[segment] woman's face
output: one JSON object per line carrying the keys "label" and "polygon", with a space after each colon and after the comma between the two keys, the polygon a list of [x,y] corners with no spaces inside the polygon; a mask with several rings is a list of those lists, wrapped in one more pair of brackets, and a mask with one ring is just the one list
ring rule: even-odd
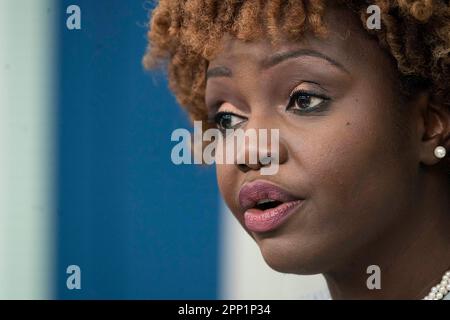
{"label": "woman's face", "polygon": [[[242,166],[230,164],[217,165],[217,174],[220,190],[227,204],[239,222],[254,239],[260,248],[264,258],[271,267],[282,272],[305,274],[325,272],[345,264],[362,250],[371,247],[397,228],[414,205],[411,199],[418,199],[419,191],[415,189],[419,162],[417,147],[412,130],[415,108],[402,101],[395,63],[379,46],[378,42],[369,37],[358,19],[344,9],[332,9],[327,12],[326,21],[329,34],[326,39],[319,39],[307,33],[297,42],[286,42],[273,48],[267,40],[245,43],[230,37],[223,38],[223,49],[209,65],[206,93],[206,103],[211,114],[220,111],[232,113],[223,123],[244,129],[279,129],[279,169],[276,175],[261,175],[259,165]],[[239,194],[242,187],[255,180],[264,181],[280,187],[294,198],[304,200],[281,224],[269,230],[251,230],[244,214],[246,210],[239,201]],[[294,54],[271,60],[274,55],[287,52]],[[216,111],[217,102],[223,102]]]}

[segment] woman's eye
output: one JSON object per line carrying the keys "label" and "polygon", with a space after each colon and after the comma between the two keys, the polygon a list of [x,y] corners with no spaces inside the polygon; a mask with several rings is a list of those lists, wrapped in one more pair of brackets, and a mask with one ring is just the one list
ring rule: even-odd
{"label": "woman's eye", "polygon": [[296,112],[305,113],[317,111],[321,111],[321,107],[325,105],[329,98],[318,94],[301,91],[297,91],[292,94],[288,105],[287,110],[295,111]]}
{"label": "woman's eye", "polygon": [[238,116],[232,113],[226,112],[219,112],[214,116],[214,121],[216,125],[220,130],[233,129],[240,125],[240,124],[246,120],[246,119],[240,116]]}

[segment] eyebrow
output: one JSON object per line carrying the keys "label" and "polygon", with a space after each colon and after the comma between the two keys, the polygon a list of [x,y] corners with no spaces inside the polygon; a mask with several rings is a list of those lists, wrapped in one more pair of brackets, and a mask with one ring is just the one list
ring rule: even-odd
{"label": "eyebrow", "polygon": [[297,50],[277,53],[262,61],[262,69],[268,69],[284,61],[302,56],[308,56],[318,58],[326,61],[332,65],[338,68],[347,73],[349,73],[347,69],[343,65],[331,58],[326,55],[314,50],[308,49],[299,49]]}
{"label": "eyebrow", "polygon": [[228,67],[222,66],[218,66],[220,67],[215,67],[208,70],[206,74],[206,79],[214,77],[232,77],[232,72]]}
{"label": "eyebrow", "polygon": [[[346,73],[349,73],[347,69],[343,65],[331,58],[326,55],[314,50],[308,49],[298,49],[300,50],[289,51],[277,53],[263,60],[261,64],[263,70],[271,68],[287,60],[295,58],[302,56],[308,56],[318,58],[326,61]],[[232,77],[232,71],[228,68],[224,66],[220,66],[209,69],[206,74],[207,79],[214,77]]]}

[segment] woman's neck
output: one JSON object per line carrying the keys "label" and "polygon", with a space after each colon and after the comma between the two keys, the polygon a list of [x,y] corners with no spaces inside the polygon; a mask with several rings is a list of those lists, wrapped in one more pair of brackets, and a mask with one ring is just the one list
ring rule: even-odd
{"label": "woman's neck", "polygon": [[[333,299],[422,299],[428,294],[432,287],[439,283],[443,275],[450,267],[450,195],[447,181],[432,179],[422,188],[422,201],[413,204],[412,209],[404,215],[404,218],[378,238],[359,250],[360,252],[329,272],[324,273],[331,295]],[[379,276],[380,289],[369,289],[367,282],[377,277]],[[379,266],[380,274],[367,273],[367,268],[372,265]]]}

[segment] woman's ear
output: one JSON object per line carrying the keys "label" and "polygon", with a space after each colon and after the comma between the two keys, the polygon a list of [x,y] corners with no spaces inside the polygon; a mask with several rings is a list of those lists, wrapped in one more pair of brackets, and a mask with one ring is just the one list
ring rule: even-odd
{"label": "woman's ear", "polygon": [[434,165],[443,160],[435,156],[435,151],[436,147],[440,146],[444,147],[447,151],[446,159],[449,159],[448,155],[450,152],[450,110],[449,106],[434,100],[429,94],[428,94],[421,97],[420,105],[421,113],[421,125],[422,137],[420,153],[420,161],[426,165]]}

